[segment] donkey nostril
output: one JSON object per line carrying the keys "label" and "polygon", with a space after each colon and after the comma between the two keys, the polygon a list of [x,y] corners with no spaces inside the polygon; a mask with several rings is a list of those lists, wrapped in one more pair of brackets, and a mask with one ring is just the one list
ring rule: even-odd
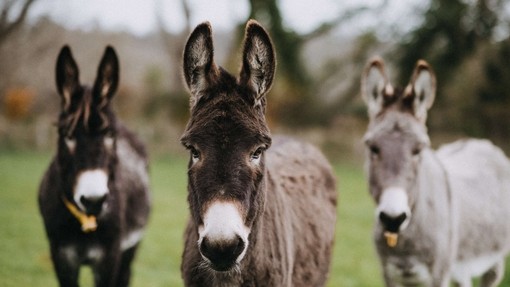
{"label": "donkey nostril", "polygon": [[209,241],[207,238],[204,238],[201,243],[199,248],[202,255],[206,257],[206,258],[210,258],[212,254],[211,253],[211,249]]}
{"label": "donkey nostril", "polygon": [[103,196],[88,196],[90,197],[81,196],[80,201],[85,205],[89,204],[102,203],[106,199],[106,195],[101,195]]}
{"label": "donkey nostril", "polygon": [[379,218],[382,223],[387,231],[394,232],[398,232],[403,222],[407,219],[407,215],[405,212],[400,214],[396,216],[391,216],[385,213],[386,212],[382,212],[379,214]]}
{"label": "donkey nostril", "polygon": [[206,237],[204,237],[199,247],[201,254],[205,257],[212,263],[212,267],[218,271],[225,271],[231,268],[235,263],[240,254],[244,251],[245,243],[240,236],[236,236],[234,239],[225,241],[222,240],[213,242]]}
{"label": "donkey nostril", "polygon": [[244,250],[245,246],[245,244],[241,237],[237,236],[237,238],[238,242],[235,251],[234,249],[236,257],[240,255]]}
{"label": "donkey nostril", "polygon": [[106,199],[106,195],[101,195],[103,196],[97,196],[91,197],[93,196],[88,197],[82,196],[80,197],[80,201],[86,209],[87,213],[94,214],[98,214],[101,210],[103,204]]}

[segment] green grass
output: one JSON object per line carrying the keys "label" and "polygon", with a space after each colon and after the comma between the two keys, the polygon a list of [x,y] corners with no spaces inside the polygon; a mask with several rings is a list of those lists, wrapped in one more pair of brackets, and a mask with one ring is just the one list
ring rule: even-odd
{"label": "green grass", "polygon": [[[39,181],[50,160],[50,154],[27,152],[0,152],[0,286],[6,287],[15,286],[57,286],[49,255],[48,245],[36,200]],[[186,198],[186,160],[178,156],[165,156],[152,159],[151,170],[151,181],[153,197],[153,210],[150,223],[135,262],[132,286],[182,286],[180,275],[180,266],[184,227],[188,214]],[[374,206],[368,194],[364,176],[359,164],[335,164],[340,189],[336,240],[332,267],[328,286],[339,286],[343,287],[356,286],[382,286],[381,274],[376,254],[372,242],[372,230]],[[92,286],[91,271],[87,268],[82,268],[80,280],[83,286]],[[500,286],[510,286],[509,278]]]}

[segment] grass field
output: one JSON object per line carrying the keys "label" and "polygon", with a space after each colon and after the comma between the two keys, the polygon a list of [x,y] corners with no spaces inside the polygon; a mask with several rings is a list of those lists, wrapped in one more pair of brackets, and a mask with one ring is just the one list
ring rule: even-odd
{"label": "grass field", "polygon": [[[36,197],[39,182],[51,156],[47,153],[19,152],[0,152],[0,287],[21,286],[57,286],[50,259],[47,241],[37,206]],[[151,170],[153,201],[153,209],[150,224],[134,265],[132,286],[182,286],[179,269],[183,240],[182,235],[188,212],[186,198],[186,159],[178,156],[163,156],[152,159]],[[365,178],[359,164],[342,164],[336,163],[335,168],[339,181],[340,199],[338,212],[337,235],[332,269],[328,286],[350,287],[383,286],[376,254],[371,239],[372,233],[373,205],[366,189]],[[88,268],[82,268],[80,280],[83,286],[92,286],[91,273]],[[510,286],[509,278],[500,286]]]}

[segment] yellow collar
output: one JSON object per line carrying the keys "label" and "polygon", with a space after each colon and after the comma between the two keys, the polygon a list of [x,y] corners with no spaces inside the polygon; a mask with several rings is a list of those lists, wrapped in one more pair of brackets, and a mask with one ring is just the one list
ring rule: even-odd
{"label": "yellow collar", "polygon": [[71,214],[80,222],[82,230],[85,233],[94,232],[97,228],[97,226],[96,217],[92,215],[88,215],[79,210],[76,206],[65,198],[65,196],[62,196],[62,199],[65,205]]}

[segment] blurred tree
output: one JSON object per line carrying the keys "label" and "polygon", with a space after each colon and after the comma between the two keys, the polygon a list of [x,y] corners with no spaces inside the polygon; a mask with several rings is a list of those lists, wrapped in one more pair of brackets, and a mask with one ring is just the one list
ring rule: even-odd
{"label": "blurred tree", "polygon": [[488,52],[482,69],[485,79],[477,90],[476,105],[479,107],[477,111],[480,136],[490,137],[502,143],[507,143],[510,136],[510,119],[509,115],[510,107],[510,68],[510,38],[490,48]]}
{"label": "blurred tree", "polygon": [[[321,124],[330,119],[329,113],[324,113],[325,107],[322,100],[314,92],[318,85],[311,76],[302,54],[304,46],[311,41],[327,34],[341,23],[352,18],[368,8],[362,7],[349,10],[330,21],[325,22],[311,32],[304,34],[300,34],[290,28],[285,26],[277,0],[249,0],[250,11],[248,19],[257,19],[269,31],[277,52],[277,75],[278,79],[272,92],[273,100],[269,108],[269,117],[289,126],[313,124]],[[241,23],[238,27],[238,43],[244,35],[245,23]]]}
{"label": "blurred tree", "polygon": [[[164,2],[159,0],[156,6],[156,17],[159,33],[163,41],[163,43],[172,64],[180,64],[182,56],[182,47],[191,31],[191,24],[190,22],[191,12],[188,1],[182,0],[180,2],[185,25],[181,31],[176,33],[172,33],[167,30],[162,12],[165,9],[161,9]],[[173,90],[182,90],[182,82],[181,73],[173,73],[169,80],[171,81],[170,85]]]}
{"label": "blurred tree", "polygon": [[[398,46],[395,54],[399,56],[397,62],[400,69],[399,83],[407,83],[417,59],[425,59],[432,65],[437,77],[437,95],[435,108],[431,110],[431,114],[429,123],[432,129],[454,132],[466,132],[470,135],[506,138],[510,136],[510,130],[500,127],[503,125],[510,126],[510,119],[505,115],[510,106],[509,74],[505,72],[508,62],[508,40],[496,41],[495,34],[502,26],[508,32],[508,3],[502,0],[478,0],[474,2],[459,0],[431,0],[423,18],[422,24],[416,29],[410,32]],[[458,126],[451,125],[458,122]]]}
{"label": "blurred tree", "polygon": [[173,66],[172,72],[169,76],[169,90],[165,91],[161,90],[157,93],[150,92],[151,99],[146,113],[155,113],[154,109],[163,107],[168,109],[171,118],[183,127],[187,121],[188,116],[189,98],[188,94],[183,85],[181,72],[181,65],[183,49],[184,44],[191,30],[191,11],[187,0],[181,0],[180,3],[185,23],[184,27],[180,32],[172,33],[167,30],[161,8],[164,2],[159,0],[156,6],[156,16],[159,33],[163,42],[164,47],[168,56],[169,64]]}
{"label": "blurred tree", "polygon": [[[27,15],[28,11],[31,6],[36,0],[25,0],[21,1],[17,0],[3,0],[0,6],[0,45],[5,42],[7,38],[21,26],[25,19]],[[22,2],[22,4],[19,3]]]}
{"label": "blurred tree", "polygon": [[423,17],[423,22],[418,28],[411,32],[399,46],[397,54],[401,55],[397,61],[400,68],[399,81],[404,84],[408,79],[417,60],[422,58],[427,60],[433,66],[437,76],[440,80],[438,90],[448,83],[448,80],[464,59],[472,54],[481,42],[490,41],[501,16],[498,12],[502,10],[505,1],[499,0],[494,1],[488,0],[477,0],[474,5],[462,0],[431,0],[428,8]]}
{"label": "blurred tree", "polygon": [[12,88],[7,91],[4,100],[4,104],[5,114],[8,119],[12,121],[27,119],[30,115],[31,109],[34,104],[35,96],[35,92],[27,88]]}

